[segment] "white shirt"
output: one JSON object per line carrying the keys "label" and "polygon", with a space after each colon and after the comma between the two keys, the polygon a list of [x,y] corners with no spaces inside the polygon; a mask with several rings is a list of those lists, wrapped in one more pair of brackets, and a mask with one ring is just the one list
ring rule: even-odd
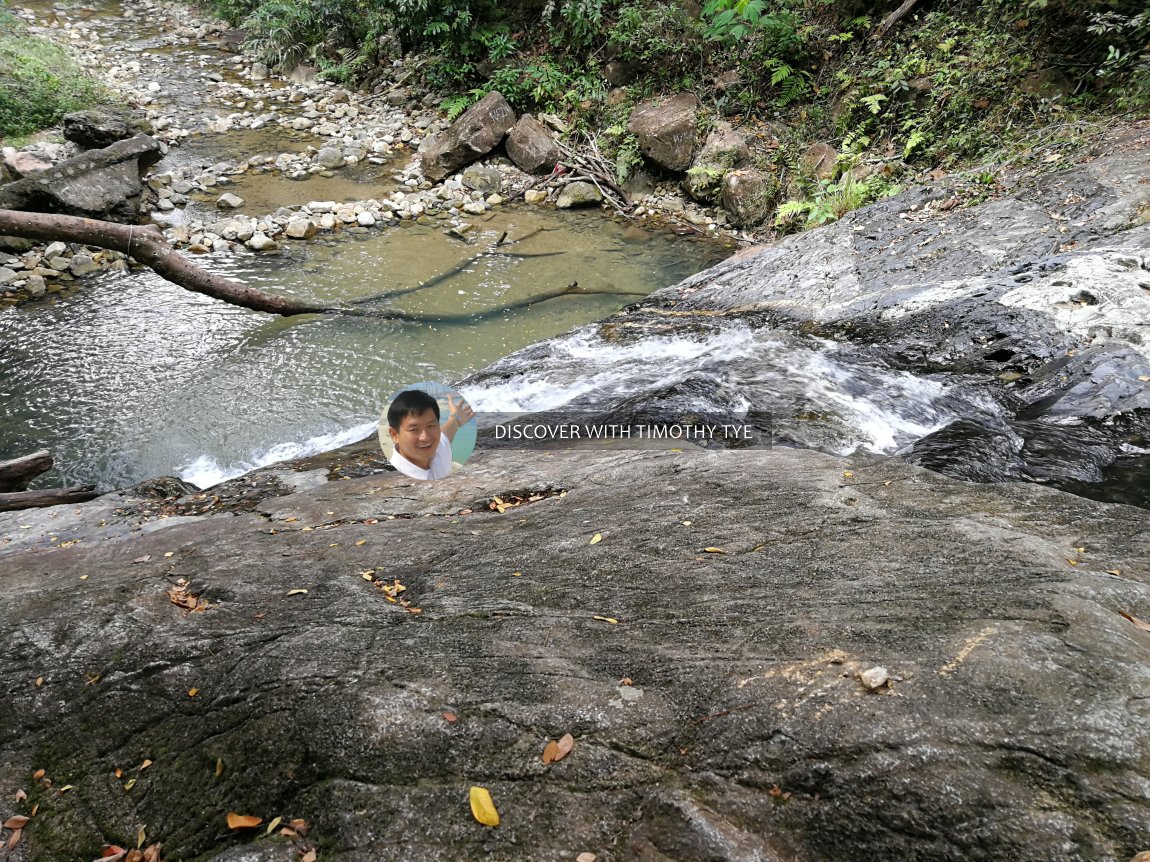
{"label": "white shirt", "polygon": [[395,448],[389,462],[400,472],[409,477],[419,480],[426,480],[441,479],[447,477],[452,469],[451,444],[446,434],[441,432],[440,442],[432,459],[428,469],[424,469],[408,460]]}

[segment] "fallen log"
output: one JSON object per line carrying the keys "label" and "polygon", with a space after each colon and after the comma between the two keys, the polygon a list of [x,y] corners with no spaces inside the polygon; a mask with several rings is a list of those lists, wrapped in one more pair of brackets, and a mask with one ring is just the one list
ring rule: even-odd
{"label": "fallen log", "polygon": [[905,0],[902,4],[882,21],[880,25],[872,36],[875,41],[881,41],[890,29],[915,6],[918,0]]}
{"label": "fallen log", "polygon": [[0,511],[11,511],[32,508],[40,508],[66,504],[72,504],[84,502],[100,496],[93,485],[59,489],[49,489],[0,493]]}
{"label": "fallen log", "polygon": [[210,273],[194,265],[169,244],[159,229],[153,225],[127,225],[80,217],[0,209],[0,235],[12,235],[34,240],[75,242],[118,251],[149,267],[163,278],[189,290],[238,306],[283,316],[341,311],[339,307],[300,302],[270,295],[231,279]]}
{"label": "fallen log", "polygon": [[0,462],[0,492],[13,492],[25,490],[30,480],[50,469],[53,465],[53,458],[48,450],[43,450],[27,455]]}

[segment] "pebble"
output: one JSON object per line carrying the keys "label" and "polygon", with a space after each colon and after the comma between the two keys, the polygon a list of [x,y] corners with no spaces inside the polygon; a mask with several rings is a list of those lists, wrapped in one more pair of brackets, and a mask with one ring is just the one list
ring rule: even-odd
{"label": "pebble", "polygon": [[859,678],[864,687],[871,691],[876,691],[889,683],[890,678],[887,669],[883,667],[877,666],[862,672]]}

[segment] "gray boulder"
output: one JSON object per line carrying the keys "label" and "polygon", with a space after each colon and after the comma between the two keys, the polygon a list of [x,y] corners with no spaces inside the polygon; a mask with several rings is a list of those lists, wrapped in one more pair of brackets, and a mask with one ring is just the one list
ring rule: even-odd
{"label": "gray boulder", "polygon": [[492,167],[473,165],[464,170],[462,176],[462,183],[468,188],[482,193],[486,195],[499,192],[502,180],[502,176],[498,169]]}
{"label": "gray boulder", "polygon": [[19,151],[6,146],[3,151],[3,157],[0,163],[0,169],[6,181],[20,179],[44,171],[51,167],[51,162],[31,152]]}
{"label": "gray boulder", "polygon": [[771,211],[778,192],[778,185],[774,178],[757,169],[743,169],[729,172],[723,177],[721,198],[723,208],[733,225],[744,228],[756,226],[765,221]]}
{"label": "gray boulder", "polygon": [[0,209],[11,209],[82,216],[121,222],[134,222],[138,218],[145,188],[140,175],[161,158],[160,144],[151,137],[141,134],[98,150],[91,150],[59,163],[40,173],[0,187]]}
{"label": "gray boulder", "polygon": [[63,134],[66,139],[75,143],[85,149],[98,149],[106,147],[118,141],[132,137],[135,131],[126,118],[104,111],[96,110],[87,110],[66,114],[63,119]]}
{"label": "gray boulder", "polygon": [[649,100],[636,106],[631,115],[628,125],[628,131],[635,135],[642,153],[658,165],[670,171],[684,171],[690,166],[696,143],[697,119],[699,104],[697,99],[692,93],[681,93],[670,98]]}
{"label": "gray boulder", "polygon": [[520,169],[528,173],[545,173],[550,172],[560,157],[560,150],[548,131],[529,114],[524,114],[509,134],[506,144],[507,154]]}
{"label": "gray boulder", "polygon": [[750,160],[750,152],[745,137],[728,123],[720,121],[712,131],[682,183],[683,190],[692,198],[701,202],[713,202],[721,191],[723,176],[730,170],[741,167]]}
{"label": "gray boulder", "polygon": [[556,207],[560,209],[574,208],[599,204],[603,198],[602,194],[594,184],[582,181],[578,181],[565,184],[556,201]]}
{"label": "gray boulder", "polygon": [[515,112],[500,93],[494,90],[470,108],[445,131],[431,140],[422,154],[423,173],[431,181],[438,182],[460,168],[486,155],[502,142],[508,131],[514,127],[516,121]]}

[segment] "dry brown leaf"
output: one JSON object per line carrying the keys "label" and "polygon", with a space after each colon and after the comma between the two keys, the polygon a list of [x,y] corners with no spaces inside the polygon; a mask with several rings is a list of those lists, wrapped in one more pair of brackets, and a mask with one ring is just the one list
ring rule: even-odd
{"label": "dry brown leaf", "polygon": [[1150,375],[1139,375],[1137,379],[1142,382],[1150,382]]}
{"label": "dry brown leaf", "polygon": [[215,770],[215,777],[218,779],[222,774],[224,770],[224,764],[222,758],[218,758],[216,763]]}
{"label": "dry brown leaf", "polygon": [[150,767],[154,762],[150,759],[145,759],[138,768],[140,772],[141,771],[145,770]]}
{"label": "dry brown leaf", "polygon": [[123,774],[123,770],[120,768],[116,768],[114,771],[114,776],[118,779],[122,778]]}
{"label": "dry brown leaf", "polygon": [[314,848],[309,850],[300,858],[300,862],[316,862],[317,856],[317,852]]}
{"label": "dry brown leaf", "polygon": [[124,862],[143,862],[143,854],[141,850],[137,848],[137,849],[130,849],[124,859]]}
{"label": "dry brown leaf", "polygon": [[33,780],[38,781],[45,776],[45,770],[41,768],[35,771],[32,776]]}
{"label": "dry brown leaf", "polygon": [[450,711],[445,711],[441,714],[445,720],[450,723],[458,722],[458,718],[456,714]]}
{"label": "dry brown leaf", "polygon": [[39,807],[40,803],[35,803],[32,808],[30,814],[33,819],[37,814]]}
{"label": "dry brown leaf", "polygon": [[289,827],[282,827],[279,834],[284,837],[295,838],[293,837],[298,837],[298,833],[294,830]]}
{"label": "dry brown leaf", "polygon": [[127,853],[127,849],[114,845],[105,845],[100,854],[100,859],[118,859],[123,857]]}
{"label": "dry brown leaf", "polygon": [[1122,611],[1117,612],[1142,631],[1150,632],[1150,624],[1144,621]]}
{"label": "dry brown leaf", "polygon": [[17,803],[25,801],[27,798],[27,793],[22,789],[18,789],[15,793],[15,802]]}
{"label": "dry brown leaf", "polygon": [[9,836],[7,843],[7,848],[10,850],[17,846],[21,840],[22,834],[22,829],[15,829]]}
{"label": "dry brown leaf", "polygon": [[29,822],[30,818],[23,815],[14,815],[3,822],[3,827],[9,829],[21,829]]}
{"label": "dry brown leaf", "polygon": [[154,843],[143,850],[144,862],[160,862],[160,855],[161,845],[158,843]]}
{"label": "dry brown leaf", "polygon": [[34,683],[35,687],[41,687],[44,682],[43,677],[37,677]]}
{"label": "dry brown leaf", "polygon": [[558,744],[553,740],[548,740],[542,754],[542,762],[546,764],[554,763],[557,758],[558,752]]}
{"label": "dry brown leaf", "polygon": [[227,824],[230,829],[236,830],[258,826],[262,822],[262,818],[252,815],[242,815],[229,811],[226,816]]}
{"label": "dry brown leaf", "polygon": [[1121,576],[1121,574],[1120,570],[1114,569],[1116,570],[1107,570],[1106,573],[1112,575],[1117,576]]}
{"label": "dry brown leaf", "polygon": [[559,739],[557,745],[558,751],[555,760],[557,762],[563,759],[573,750],[574,741],[573,737],[569,732]]}

